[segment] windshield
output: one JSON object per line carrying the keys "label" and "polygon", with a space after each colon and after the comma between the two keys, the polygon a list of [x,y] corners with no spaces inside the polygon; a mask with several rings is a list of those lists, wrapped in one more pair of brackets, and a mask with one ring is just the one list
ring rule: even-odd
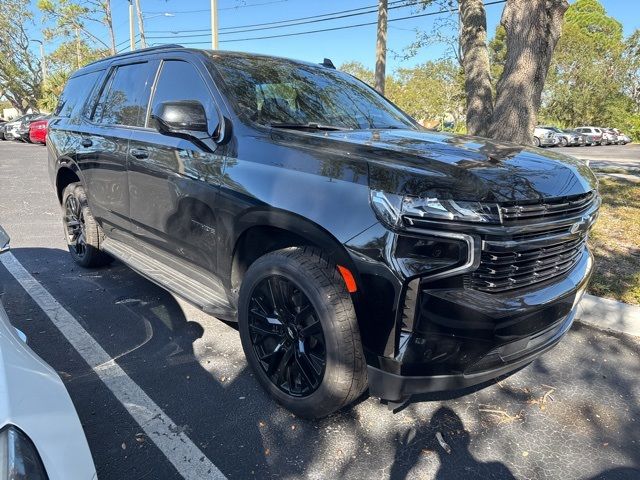
{"label": "windshield", "polygon": [[262,125],[285,126],[333,127],[353,129],[400,128],[417,129],[406,115],[373,90],[347,74],[330,68],[265,57],[252,57],[241,55],[211,53],[216,67],[232,100],[236,103],[238,114]]}

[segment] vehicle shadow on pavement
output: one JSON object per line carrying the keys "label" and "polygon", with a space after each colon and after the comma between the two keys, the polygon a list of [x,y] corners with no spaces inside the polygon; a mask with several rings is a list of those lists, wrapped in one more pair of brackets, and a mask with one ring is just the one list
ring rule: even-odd
{"label": "vehicle shadow on pavement", "polygon": [[[577,324],[559,346],[534,363],[506,379],[450,394],[418,396],[402,411],[394,415],[383,405],[363,395],[356,404],[318,421],[296,418],[265,394],[246,365],[236,329],[179,302],[170,294],[118,262],[104,269],[87,270],[76,267],[65,250],[41,248],[17,248],[12,253],[145,392],[228,478],[394,478],[544,478],[640,478],[635,467],[640,465],[640,386],[640,348],[635,338],[606,334]],[[69,347],[58,337],[42,332],[56,328],[44,321],[35,324],[31,312],[21,325],[33,349],[62,374],[83,423],[101,480],[127,477],[113,466],[134,458],[150,478],[178,478],[177,473],[162,469],[147,440],[139,438],[140,427],[121,428],[108,446],[103,438],[115,420],[99,407],[107,400],[92,398],[97,390],[95,376],[86,364],[70,361]],[[2,300],[16,319],[27,300],[14,285]]]}
{"label": "vehicle shadow on pavement", "polygon": [[[267,402],[245,366],[237,332],[225,324],[203,314],[191,318],[194,309],[185,310],[173,296],[118,262],[101,269],[88,270],[75,266],[66,250],[38,248],[13,248],[12,253],[42,286],[69,312],[123,370],[167,415],[177,426],[177,432],[184,432],[216,466],[228,476],[246,478],[258,467],[267,468],[256,411],[280,410],[271,402]],[[153,471],[154,460],[141,448],[151,443],[139,427],[120,432],[118,440],[106,446],[103,438],[113,422],[109,411],[96,409],[91,395],[98,390],[98,379],[91,368],[83,362],[72,362],[73,351],[46,318],[38,324],[33,323],[33,315],[29,315],[23,327],[33,350],[58,371],[73,399],[92,450],[99,478],[125,478],[113,467],[120,459],[140,455],[140,463],[149,463],[150,478],[179,478],[176,471]],[[17,284],[7,291],[3,300],[16,313],[31,301]],[[215,327],[208,334],[203,327],[202,318]],[[97,404],[107,404],[107,394]],[[20,324],[20,314],[11,316]],[[169,441],[180,441],[177,436]],[[158,462],[166,468],[166,462]]]}

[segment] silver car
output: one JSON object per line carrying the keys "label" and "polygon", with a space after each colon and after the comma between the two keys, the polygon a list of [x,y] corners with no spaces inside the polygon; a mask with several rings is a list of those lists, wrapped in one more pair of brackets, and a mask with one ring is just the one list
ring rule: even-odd
{"label": "silver car", "polygon": [[581,138],[581,135],[576,132],[569,131],[565,130],[561,130],[560,128],[551,126],[540,126],[539,129],[545,129],[553,132],[555,136],[558,140],[558,145],[563,147],[570,146],[579,146],[584,144]]}
{"label": "silver car", "polygon": [[559,141],[554,132],[545,128],[540,127],[536,127],[534,131],[533,138],[534,145],[537,147],[554,146],[558,145]]}
{"label": "silver car", "polygon": [[603,140],[603,133],[601,129],[597,127],[587,126],[584,126],[575,128],[576,131],[586,136],[588,140],[588,144],[593,146],[594,145],[598,145],[602,144]]}

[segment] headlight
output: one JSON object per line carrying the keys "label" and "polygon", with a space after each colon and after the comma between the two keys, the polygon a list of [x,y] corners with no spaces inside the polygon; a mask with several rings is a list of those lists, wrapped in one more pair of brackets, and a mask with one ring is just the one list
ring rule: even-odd
{"label": "headlight", "polygon": [[29,438],[20,430],[17,427],[9,425],[0,431],[0,480],[47,480],[48,477],[39,455],[35,447]]}
{"label": "headlight", "polygon": [[424,198],[391,194],[380,191],[370,190],[370,197],[372,206],[378,217],[382,222],[393,228],[400,228],[403,224],[403,218],[410,217],[415,217],[435,220],[488,223],[501,223],[500,212],[497,204],[493,204],[469,201],[458,201],[450,199]]}

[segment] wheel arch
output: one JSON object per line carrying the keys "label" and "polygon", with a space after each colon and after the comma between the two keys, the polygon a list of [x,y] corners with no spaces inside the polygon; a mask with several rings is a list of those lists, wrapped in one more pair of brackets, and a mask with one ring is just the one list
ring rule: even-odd
{"label": "wheel arch", "polygon": [[57,162],[55,181],[55,187],[57,196],[59,203],[62,203],[62,195],[65,188],[70,184],[76,182],[80,182],[84,184],[82,173],[76,163],[70,157],[62,157]]}
{"label": "wheel arch", "polygon": [[329,232],[321,226],[312,221],[291,212],[270,210],[266,211],[255,210],[245,215],[237,224],[235,240],[229,254],[230,261],[219,264],[222,273],[221,278],[229,278],[229,288],[235,303],[243,276],[252,263],[262,256],[273,251],[294,246],[314,246],[324,251],[335,264],[345,267],[351,272],[356,282],[357,290],[351,296],[359,323],[363,317],[360,313],[362,309],[360,286],[362,282],[355,264],[343,244]]}
{"label": "wheel arch", "polygon": [[226,267],[230,275],[232,289],[238,287],[244,273],[255,260],[261,256],[272,251],[293,246],[302,246],[306,245],[318,247],[328,254],[334,262],[347,268],[356,276],[355,265],[343,244],[329,232],[321,226],[308,219],[293,213],[279,210],[254,210],[243,217],[238,223],[235,233],[235,239],[232,250],[231,261]]}

